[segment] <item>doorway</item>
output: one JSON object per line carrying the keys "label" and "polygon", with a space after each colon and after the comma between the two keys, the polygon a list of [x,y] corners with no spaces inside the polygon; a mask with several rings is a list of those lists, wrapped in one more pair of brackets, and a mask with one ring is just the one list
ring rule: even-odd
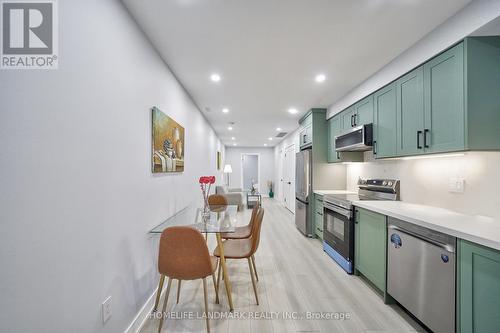
{"label": "doorway", "polygon": [[283,176],[283,200],[286,208],[295,214],[295,146],[291,145],[286,148],[284,153],[282,166],[283,168],[282,174]]}
{"label": "doorway", "polygon": [[252,185],[260,194],[260,154],[242,153],[241,156],[241,186],[244,191],[249,191],[252,189]]}

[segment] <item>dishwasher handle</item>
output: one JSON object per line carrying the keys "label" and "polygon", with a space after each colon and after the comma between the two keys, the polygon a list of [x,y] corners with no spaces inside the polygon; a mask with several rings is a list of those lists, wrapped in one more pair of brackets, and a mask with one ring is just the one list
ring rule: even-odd
{"label": "dishwasher handle", "polygon": [[455,249],[452,245],[443,243],[430,239],[418,234],[399,227],[394,225],[388,225],[388,229],[390,229],[402,232],[419,239],[420,240],[431,244],[447,251],[451,253],[455,253]]}

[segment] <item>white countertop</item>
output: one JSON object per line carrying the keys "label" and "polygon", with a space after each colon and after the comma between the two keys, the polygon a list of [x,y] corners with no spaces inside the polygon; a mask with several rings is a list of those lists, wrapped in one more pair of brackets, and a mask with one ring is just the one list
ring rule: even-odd
{"label": "white countertop", "polygon": [[353,205],[358,207],[367,209],[378,213],[396,218],[440,232],[447,234],[495,249],[500,250],[500,220],[485,216],[461,214],[450,210],[428,206],[408,203],[397,201],[354,201]]}
{"label": "white countertop", "polygon": [[314,190],[312,191],[316,194],[322,195],[335,194],[354,194],[358,193],[354,191],[340,190]]}

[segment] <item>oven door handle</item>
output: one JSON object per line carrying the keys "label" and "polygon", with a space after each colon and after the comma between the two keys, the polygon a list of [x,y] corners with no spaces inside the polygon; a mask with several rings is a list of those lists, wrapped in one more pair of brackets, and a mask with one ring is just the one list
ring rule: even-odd
{"label": "oven door handle", "polygon": [[328,211],[341,215],[349,219],[353,218],[352,217],[352,211],[350,210],[335,206],[335,207],[329,204],[324,202],[324,214],[328,214],[329,213],[325,211]]}

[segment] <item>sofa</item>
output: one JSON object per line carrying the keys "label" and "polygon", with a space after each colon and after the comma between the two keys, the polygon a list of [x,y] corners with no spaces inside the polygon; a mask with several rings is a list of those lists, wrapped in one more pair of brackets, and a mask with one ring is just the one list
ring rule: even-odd
{"label": "sofa", "polygon": [[236,205],[238,206],[238,210],[241,211],[244,207],[244,202],[245,194],[242,190],[241,188],[228,188],[228,186],[224,185],[222,186],[216,186],[215,190],[217,195],[218,194],[223,195],[227,200],[229,205]]}

